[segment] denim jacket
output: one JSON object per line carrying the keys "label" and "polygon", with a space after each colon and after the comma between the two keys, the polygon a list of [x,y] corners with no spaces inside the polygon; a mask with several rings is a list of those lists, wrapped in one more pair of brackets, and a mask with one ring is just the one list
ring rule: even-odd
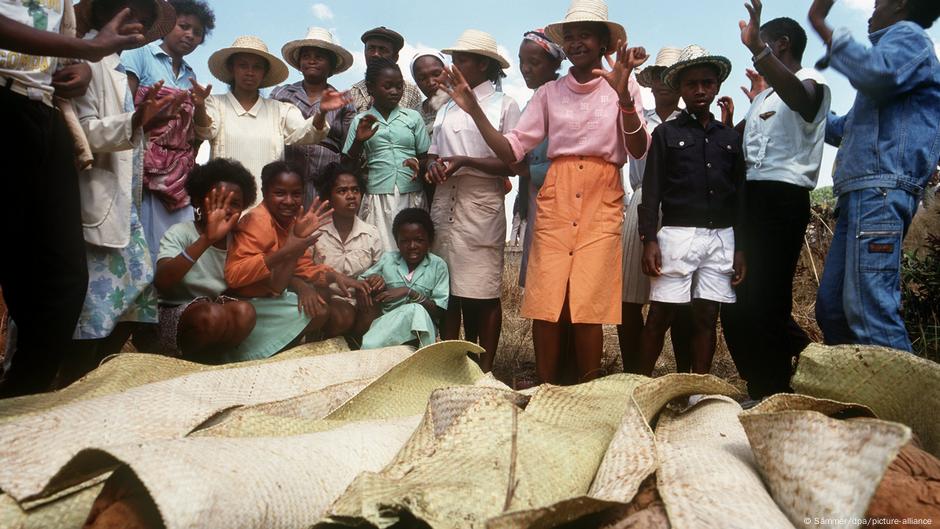
{"label": "denim jacket", "polygon": [[868,35],[874,47],[868,48],[852,39],[845,29],[836,30],[831,47],[831,65],[847,77],[858,92],[852,110],[845,116],[829,115],[826,133],[826,142],[839,147],[833,179],[835,195],[872,187],[902,189],[915,194],[920,194],[936,167],[940,154],[940,65],[932,42],[925,30],[913,22],[903,21]]}

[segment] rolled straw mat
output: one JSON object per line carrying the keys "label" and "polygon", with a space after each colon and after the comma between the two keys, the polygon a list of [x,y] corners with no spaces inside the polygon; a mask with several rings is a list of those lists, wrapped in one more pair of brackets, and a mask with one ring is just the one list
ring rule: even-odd
{"label": "rolled straw mat", "polygon": [[12,418],[31,413],[43,412],[55,407],[73,402],[116,393],[146,384],[170,379],[197,372],[220,370],[267,364],[274,362],[340,352],[349,350],[344,339],[332,339],[325,341],[302,345],[266,359],[216,366],[200,364],[160,355],[133,353],[123,353],[109,357],[96,369],[78,381],[59,391],[0,400],[0,424]]}
{"label": "rolled straw mat", "polygon": [[827,347],[813,344],[809,346],[801,355],[797,369],[791,383],[795,390],[799,393],[845,402],[852,402],[870,407],[881,419],[899,422],[908,425],[921,439],[924,449],[940,458],[940,422],[937,418],[937,411],[940,407],[940,365],[905,352],[875,346],[849,346]]}
{"label": "rolled straw mat", "polygon": [[[817,410],[829,413],[839,409],[838,403],[817,401],[804,396],[776,395],[740,415],[740,419],[765,482],[779,507],[795,527],[803,528],[818,527],[821,521],[833,520],[845,527],[857,527],[859,523],[850,523],[863,519],[869,504],[886,470],[901,448],[911,437],[911,430],[904,425],[865,417],[843,420],[833,419]],[[844,406],[854,412],[859,410]]]}
{"label": "rolled straw mat", "polygon": [[[485,388],[451,388],[434,393],[421,427],[392,463],[381,472],[362,474],[330,509],[330,515],[314,527],[384,527],[415,518],[434,527],[552,527],[611,506],[610,502],[587,497],[603,463],[610,481],[616,476],[638,476],[636,482],[616,487],[608,484],[609,495],[619,494],[629,502],[639,485],[655,468],[654,447],[644,413],[674,396],[698,392],[705,387],[735,393],[734,387],[710,376],[672,375],[657,380],[644,392],[638,391],[650,379],[629,375],[617,375],[571,387],[540,386],[531,398],[516,393]],[[615,436],[619,436],[618,455],[604,459]],[[648,451],[645,457],[627,457],[632,448]],[[642,470],[619,468],[637,460],[642,462]],[[633,410],[632,419],[623,419],[628,410]],[[636,393],[641,393],[642,404],[635,401]],[[562,501],[567,509],[553,508]],[[642,428],[636,428],[638,415]]]}
{"label": "rolled straw mat", "polygon": [[63,474],[58,471],[84,448],[105,449],[110,446],[155,440],[181,438],[215,414],[232,407],[281,400],[341,382],[380,375],[414,352],[409,346],[367,351],[351,351],[223,369],[200,371],[172,379],[141,385],[116,393],[69,403],[0,424],[0,439],[5,440],[0,449],[0,488],[21,504],[84,481],[109,469],[99,461],[89,461],[87,465],[71,465],[71,473]]}
{"label": "rolled straw mat", "polygon": [[735,402],[724,397],[703,398],[690,409],[678,412],[667,407],[660,416],[655,432],[660,464],[657,472],[658,490],[665,504],[672,529],[695,529],[709,527],[728,529],[750,529],[762,527],[782,529],[793,528],[786,516],[782,513],[765,487],[755,463],[745,432],[737,418],[742,408]]}
{"label": "rolled straw mat", "polygon": [[[480,347],[464,342],[445,342],[427,347],[370,383],[364,378],[325,387],[296,397],[239,408],[215,420],[218,424],[198,431],[186,439],[128,444],[81,451],[60,473],[71,474],[73,468],[96,464],[111,467],[125,462],[156,506],[167,527],[262,527],[277,526],[294,527],[310,524],[361,470],[378,470],[390,460],[413,431],[433,388],[479,382],[500,384],[485,377],[467,353],[481,353]],[[364,402],[377,404],[357,407],[356,419],[380,416],[383,422],[372,421],[353,423],[342,418],[320,421],[356,394],[362,395]],[[277,498],[246,501],[245,483],[259,488],[248,495],[277,494]],[[86,500],[85,504],[69,506],[87,515],[91,505]],[[264,417],[264,421],[242,422],[243,417]],[[212,512],[212,506],[224,506],[224,512]],[[348,456],[349,462],[335,460]],[[331,435],[310,434],[323,431]]]}

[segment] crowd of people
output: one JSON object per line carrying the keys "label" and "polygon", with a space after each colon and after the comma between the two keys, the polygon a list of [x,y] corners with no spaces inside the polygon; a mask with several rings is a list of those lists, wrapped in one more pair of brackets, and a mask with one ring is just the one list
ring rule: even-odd
{"label": "crowd of people", "polygon": [[[808,34],[793,18],[761,21],[762,0],[750,0],[739,37],[753,55],[746,116],[736,123],[732,98],[718,96],[732,69],[730,60],[696,45],[660,49],[653,62],[644,47],[629,47],[625,26],[610,20],[604,0],[574,0],[563,19],[523,34],[518,54],[522,77],[534,94],[524,108],[501,88],[510,63],[487,32],[468,29],[448,49],[418,49],[405,73],[397,64],[406,39],[385,26],[361,34],[367,64],[364,79],[341,91],[329,82],[355,60],[327,29],[315,27],[274,54],[260,38],[246,35],[210,55],[209,72],[229,90],[216,94],[186,60],[216,26],[213,11],[204,0],[61,0],[0,3],[0,100],[7,160],[18,160],[0,225],[10,255],[0,262],[0,285],[17,333],[0,396],[12,396],[64,387],[133,340],[138,349],[212,364],[266,358],[299,343],[343,336],[354,347],[371,348],[463,338],[481,345],[480,368],[491,372],[500,340],[506,220],[505,201],[513,174],[519,176],[514,239],[522,240],[523,317],[530,319],[539,382],[577,383],[602,376],[603,325],[617,325],[624,370],[650,376],[670,331],[679,371],[708,373],[715,353],[719,317],[730,352],[754,399],[788,390],[792,363],[810,340],[791,316],[793,281],[826,142],[840,148],[833,177],[839,219],[818,295],[817,318],[827,344],[862,343],[911,350],[900,309],[901,244],[940,154],[940,64],[926,30],[940,15],[940,6],[929,0],[878,0],[869,24],[870,47],[826,22],[834,0],[813,0],[808,21],[828,50],[815,69],[803,66]],[[858,95],[846,117],[830,112],[831,93],[820,70],[830,67],[848,78]],[[195,162],[202,141],[210,144],[208,163]],[[650,89],[656,105],[644,109],[640,86]],[[287,85],[291,67],[303,78]]]}

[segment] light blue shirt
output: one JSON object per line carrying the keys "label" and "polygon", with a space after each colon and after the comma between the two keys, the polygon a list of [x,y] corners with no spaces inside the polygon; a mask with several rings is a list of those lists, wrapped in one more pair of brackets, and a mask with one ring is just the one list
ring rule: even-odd
{"label": "light blue shirt", "polygon": [[143,47],[121,53],[121,61],[128,72],[134,74],[138,79],[141,86],[151,86],[163,79],[165,87],[186,90],[192,88],[192,81],[196,79],[196,74],[187,62],[183,59],[178,77],[173,73],[172,59],[160,46],[158,42],[153,42]]}
{"label": "light blue shirt", "polygon": [[364,115],[370,114],[376,117],[377,127],[375,134],[363,144],[363,155],[367,158],[368,175],[367,194],[393,194],[396,186],[401,194],[421,191],[422,187],[411,168],[403,165],[407,159],[425,155],[430,147],[430,139],[422,116],[414,110],[399,106],[392,110],[387,120],[373,107],[366,111],[355,116],[350,125],[343,151],[347,155],[355,139],[356,130],[359,122]]}
{"label": "light blue shirt", "polygon": [[[360,279],[373,275],[380,275],[384,280],[387,289],[392,289],[400,287],[407,287],[425,296],[445,311],[448,304],[450,282],[447,264],[437,255],[428,253],[426,258],[416,267],[410,278],[407,264],[401,256],[400,251],[388,251],[383,254],[379,261],[360,275]],[[383,313],[387,313],[402,305],[410,303],[407,297],[382,306]]]}

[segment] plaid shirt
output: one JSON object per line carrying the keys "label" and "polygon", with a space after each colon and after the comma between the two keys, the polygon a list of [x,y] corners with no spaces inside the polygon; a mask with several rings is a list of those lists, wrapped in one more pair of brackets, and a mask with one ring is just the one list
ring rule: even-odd
{"label": "plaid shirt", "polygon": [[[354,84],[349,91],[352,97],[352,103],[358,112],[363,112],[369,109],[372,104],[372,98],[367,89],[365,81],[363,80]],[[424,98],[417,86],[407,81],[404,81],[404,92],[399,105],[404,108],[409,108],[421,112],[421,104]]]}
{"label": "plaid shirt", "polygon": [[[352,104],[348,104],[341,108],[328,112],[325,117],[330,126],[330,130],[326,139],[318,144],[290,146],[285,146],[285,160],[299,168],[303,172],[304,181],[308,183],[317,183],[322,172],[329,163],[341,161],[341,153],[351,121],[356,114],[356,109]],[[271,98],[295,105],[307,120],[319,110],[320,101],[310,102],[301,80],[295,83],[276,87],[271,94]],[[327,88],[336,90],[330,84]],[[310,193],[308,199],[313,199]]]}

